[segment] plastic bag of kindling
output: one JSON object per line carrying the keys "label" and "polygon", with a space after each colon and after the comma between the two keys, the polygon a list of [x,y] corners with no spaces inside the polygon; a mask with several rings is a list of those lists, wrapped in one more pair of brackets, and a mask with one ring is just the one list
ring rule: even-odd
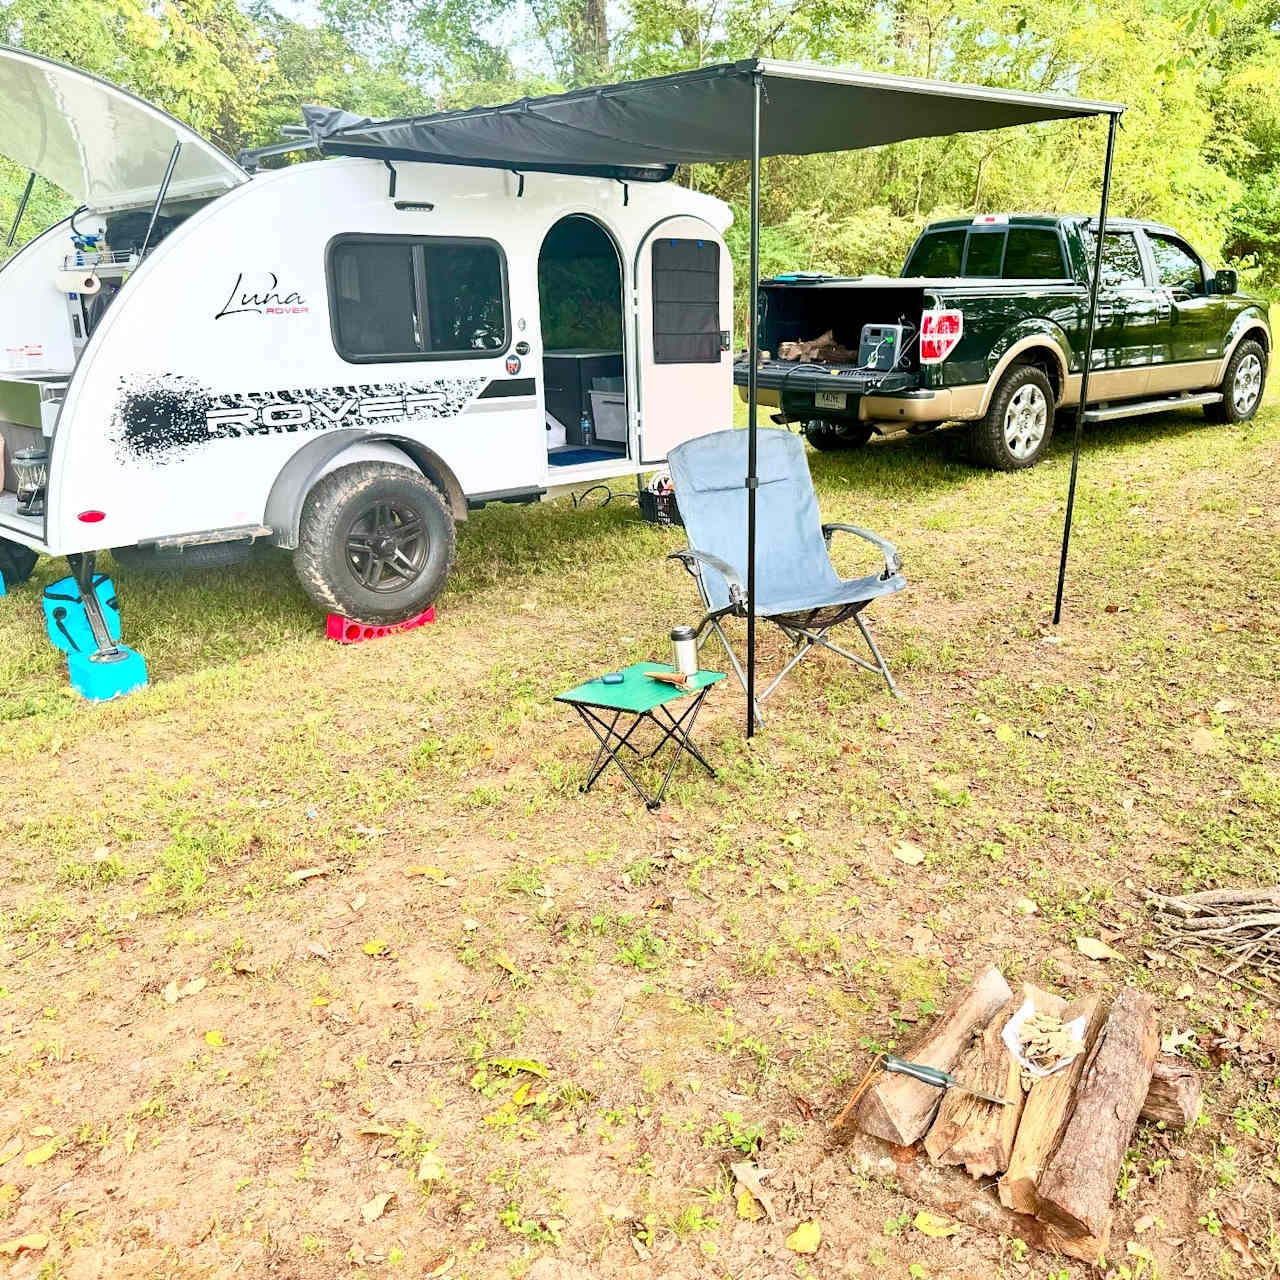
{"label": "plastic bag of kindling", "polygon": [[[1035,1078],[1048,1077],[1068,1066],[1083,1052],[1086,1021],[1083,1016],[1064,1023],[1052,1017],[1057,1026],[1047,1029],[1036,1025],[1037,1020],[1047,1016],[1038,1013],[1032,1000],[1027,999],[1007,1024],[1002,1034],[1002,1040],[1023,1071]],[[1034,1042],[1042,1051],[1035,1060],[1028,1056],[1029,1042]],[[1043,1052],[1047,1048],[1050,1056],[1046,1059]]]}

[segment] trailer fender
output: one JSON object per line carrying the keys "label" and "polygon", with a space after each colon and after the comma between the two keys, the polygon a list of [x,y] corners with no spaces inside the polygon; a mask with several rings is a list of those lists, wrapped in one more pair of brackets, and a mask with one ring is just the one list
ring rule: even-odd
{"label": "trailer fender", "polygon": [[297,547],[302,509],[308,494],[319,479],[337,468],[361,461],[386,461],[418,470],[442,492],[456,521],[467,519],[467,505],[465,495],[451,468],[434,452],[418,442],[387,434],[376,434],[358,430],[336,431],[310,442],[291,457],[276,479],[269,494],[264,515],[264,523],[272,528],[274,545],[289,549]]}

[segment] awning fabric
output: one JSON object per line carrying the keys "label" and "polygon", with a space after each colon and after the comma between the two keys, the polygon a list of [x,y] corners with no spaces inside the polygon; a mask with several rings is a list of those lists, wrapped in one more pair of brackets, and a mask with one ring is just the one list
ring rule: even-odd
{"label": "awning fabric", "polygon": [[1036,122],[1121,113],[1119,104],[767,60],[756,59],[489,107],[378,122],[326,107],[303,107],[312,142],[325,154],[600,175],[628,180],[666,180],[678,164],[719,163],[751,157],[754,77],[762,79],[766,105],[762,115],[761,155],[804,154],[863,148],[914,138],[994,129]]}
{"label": "awning fabric", "polygon": [[84,71],[21,50],[0,46],[0,154],[41,176],[89,208],[104,212],[154,201],[176,140],[184,143],[169,189],[169,199],[218,195],[249,179],[246,173],[216,147],[170,115],[122,89]]}

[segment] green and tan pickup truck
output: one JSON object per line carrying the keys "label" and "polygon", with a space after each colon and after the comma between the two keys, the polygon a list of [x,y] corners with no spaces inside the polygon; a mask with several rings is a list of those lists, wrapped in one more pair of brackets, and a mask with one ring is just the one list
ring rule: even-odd
{"label": "green and tan pickup truck", "polygon": [[[1078,405],[1097,223],[1085,216],[988,214],[933,223],[917,238],[900,278],[788,274],[761,282],[758,300],[760,327],[759,400],[777,409],[776,420],[801,423],[812,444],[823,449],[850,448],[892,431],[926,432],[950,422],[967,423],[973,460],[987,467],[1011,471],[1036,464],[1049,444],[1057,411]],[[1214,421],[1229,422],[1252,418],[1262,397],[1272,340],[1264,301],[1239,293],[1234,270],[1215,270],[1171,228],[1134,220],[1108,218],[1086,422],[1105,421],[1197,405]],[[740,359],[733,375],[745,399],[748,365]]]}

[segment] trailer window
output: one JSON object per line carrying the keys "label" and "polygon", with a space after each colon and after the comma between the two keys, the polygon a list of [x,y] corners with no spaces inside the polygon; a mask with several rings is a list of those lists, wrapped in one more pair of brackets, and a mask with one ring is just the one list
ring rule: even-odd
{"label": "trailer window", "polygon": [[720,292],[720,249],[715,241],[664,238],[654,241],[652,253],[653,279],[653,335],[655,364],[718,363],[721,357]]}
{"label": "trailer window", "polygon": [[917,244],[904,269],[903,276],[934,277],[959,277],[965,236],[963,228],[939,232],[926,233]]}
{"label": "trailer window", "polygon": [[501,352],[508,344],[508,315],[504,263],[500,248],[492,241],[473,239],[351,235],[332,242],[328,257],[328,280],[332,331],[338,353],[351,362],[365,362],[478,357]]}

